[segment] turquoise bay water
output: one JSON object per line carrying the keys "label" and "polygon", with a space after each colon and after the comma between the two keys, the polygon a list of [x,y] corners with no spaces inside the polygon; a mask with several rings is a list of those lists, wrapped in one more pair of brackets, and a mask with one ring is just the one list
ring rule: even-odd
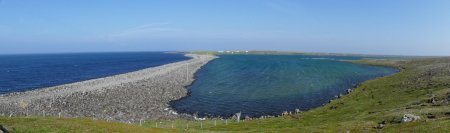
{"label": "turquoise bay water", "polygon": [[223,55],[217,59],[212,61],[199,70],[196,76],[197,80],[189,87],[190,95],[187,97],[171,103],[172,107],[182,113],[197,114],[200,116],[214,116],[229,117],[238,112],[242,112],[243,116],[257,117],[264,115],[277,115],[284,111],[292,111],[296,109],[306,110],[323,105],[340,93],[344,94],[346,90],[366,80],[395,73],[398,69],[355,64],[336,60],[345,59],[345,60],[358,59],[361,57],[308,56],[298,55]]}

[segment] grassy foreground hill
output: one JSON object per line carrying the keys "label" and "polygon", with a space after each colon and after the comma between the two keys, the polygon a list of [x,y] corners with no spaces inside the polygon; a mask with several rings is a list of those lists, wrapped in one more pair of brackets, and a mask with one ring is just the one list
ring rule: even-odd
{"label": "grassy foreground hill", "polygon": [[[228,131],[235,132],[351,132],[441,132],[445,133],[450,132],[450,108],[449,104],[450,96],[450,58],[428,58],[424,59],[392,60],[368,60],[352,61],[356,63],[395,67],[401,70],[399,73],[392,75],[367,81],[361,84],[351,93],[333,101],[325,106],[313,109],[302,113],[282,116],[274,118],[246,120],[238,123],[229,119],[225,125],[223,120],[189,121],[185,120],[165,121],[150,121],[140,126],[139,124],[128,124],[95,120],[87,118],[23,117],[0,117],[0,125],[4,126],[13,132],[186,132],[224,132]],[[402,122],[402,117],[406,114],[410,114],[421,117],[417,120],[412,122]]]}

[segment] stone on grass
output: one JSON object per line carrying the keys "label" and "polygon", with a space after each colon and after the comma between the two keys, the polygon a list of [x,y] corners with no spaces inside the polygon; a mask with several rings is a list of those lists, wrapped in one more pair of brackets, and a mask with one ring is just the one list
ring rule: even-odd
{"label": "stone on grass", "polygon": [[402,122],[409,122],[416,121],[420,119],[420,116],[418,116],[411,114],[404,114],[403,119],[402,117]]}

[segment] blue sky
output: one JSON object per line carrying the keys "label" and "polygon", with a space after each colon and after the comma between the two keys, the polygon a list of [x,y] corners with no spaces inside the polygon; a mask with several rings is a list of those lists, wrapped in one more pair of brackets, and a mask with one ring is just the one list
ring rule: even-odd
{"label": "blue sky", "polygon": [[21,53],[31,53],[129,51],[164,51],[187,50],[270,50],[316,52],[379,54],[402,55],[450,55],[450,1],[445,0],[273,0],[141,0],[44,0],[0,0],[0,54]]}

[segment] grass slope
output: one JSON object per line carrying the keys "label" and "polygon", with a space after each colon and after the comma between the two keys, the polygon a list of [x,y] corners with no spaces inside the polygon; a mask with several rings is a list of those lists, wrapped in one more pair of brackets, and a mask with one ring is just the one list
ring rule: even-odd
{"label": "grass slope", "polygon": [[170,132],[175,130],[160,129],[156,128],[147,128],[136,125],[113,122],[109,122],[100,120],[93,120],[90,118],[66,118],[44,117],[14,117],[10,118],[4,117],[0,117],[0,124],[6,126],[10,132],[27,133],[37,133],[44,132],[42,133],[53,132],[88,132],[92,133],[119,132],[150,132],[154,133],[165,132]]}
{"label": "grass slope", "polygon": [[[12,118],[0,117],[0,123],[17,132],[131,132],[184,132],[186,131],[197,132],[286,132],[377,132],[381,131],[388,132],[450,132],[450,108],[448,104],[450,97],[450,58],[432,58],[428,59],[419,59],[403,61],[381,60],[369,60],[353,61],[357,63],[396,67],[402,71],[391,76],[379,78],[365,82],[356,88],[353,92],[322,107],[298,114],[266,119],[247,120],[239,123],[229,120],[226,125],[223,120],[209,120],[200,122],[196,121],[179,120],[171,121],[150,121],[141,126],[94,120],[85,118],[63,119],[50,117],[24,118]],[[421,116],[420,121],[404,123],[400,122],[403,115],[408,113]],[[373,128],[381,123],[386,123],[382,129]]]}

